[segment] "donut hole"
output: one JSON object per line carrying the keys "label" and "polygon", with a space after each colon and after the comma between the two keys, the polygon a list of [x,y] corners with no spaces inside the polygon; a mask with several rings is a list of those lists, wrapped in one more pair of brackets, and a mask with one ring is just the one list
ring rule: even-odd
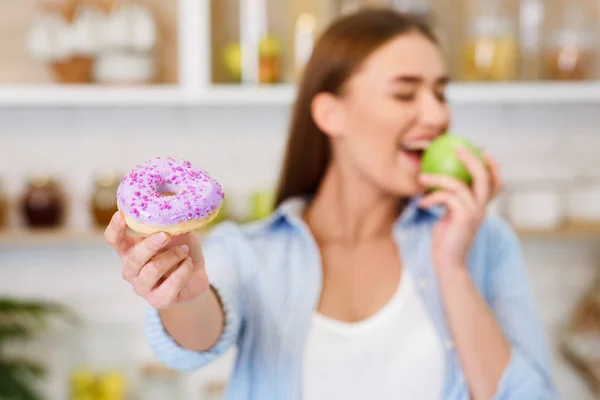
{"label": "donut hole", "polygon": [[161,197],[165,197],[176,196],[177,192],[176,188],[171,185],[167,183],[164,183],[159,186],[157,191],[158,193]]}

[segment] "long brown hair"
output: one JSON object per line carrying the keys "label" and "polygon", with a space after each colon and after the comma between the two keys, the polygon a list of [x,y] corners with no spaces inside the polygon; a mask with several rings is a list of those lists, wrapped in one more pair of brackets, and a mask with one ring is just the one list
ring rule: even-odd
{"label": "long brown hair", "polygon": [[344,84],[368,56],[379,47],[396,36],[408,33],[417,32],[437,43],[436,39],[428,26],[420,19],[388,9],[366,9],[339,19],[330,25],[316,43],[311,57],[305,68],[298,92],[291,120],[290,133],[274,206],[277,206],[290,197],[307,195],[311,196],[315,194],[323,178],[330,159],[330,146],[328,138],[317,126],[312,118],[311,102],[318,93],[327,92],[336,95],[341,94]]}

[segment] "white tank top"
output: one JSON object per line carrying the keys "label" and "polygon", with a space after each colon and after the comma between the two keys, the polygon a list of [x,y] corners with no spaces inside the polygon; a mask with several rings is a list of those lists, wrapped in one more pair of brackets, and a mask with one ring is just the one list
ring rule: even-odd
{"label": "white tank top", "polygon": [[323,400],[327,399],[360,400],[370,399],[385,400],[390,399],[437,400],[441,398],[444,370],[444,353],[442,344],[415,288],[413,280],[409,273],[404,273],[397,291],[388,303],[374,315],[359,323],[347,323],[331,319],[316,313],[313,317],[303,360],[303,400]]}

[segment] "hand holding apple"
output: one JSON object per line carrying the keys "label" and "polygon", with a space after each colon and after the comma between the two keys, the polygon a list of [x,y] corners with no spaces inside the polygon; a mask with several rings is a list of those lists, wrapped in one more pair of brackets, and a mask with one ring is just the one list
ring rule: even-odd
{"label": "hand holding apple", "polygon": [[485,216],[488,203],[495,197],[502,187],[502,181],[497,163],[490,155],[481,153],[477,148],[465,139],[452,135],[445,135],[433,142],[423,155],[421,182],[426,186],[438,189],[423,197],[420,202],[420,206],[426,208],[436,205],[444,205],[448,211],[435,226],[432,239],[434,264],[439,271],[447,271],[457,267],[465,267],[470,247]]}

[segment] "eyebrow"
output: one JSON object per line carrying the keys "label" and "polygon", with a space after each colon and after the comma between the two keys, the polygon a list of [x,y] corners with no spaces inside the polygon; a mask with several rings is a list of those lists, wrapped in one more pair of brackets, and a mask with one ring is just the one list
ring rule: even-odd
{"label": "eyebrow", "polygon": [[[414,75],[401,75],[394,78],[392,82],[401,82],[415,84],[422,83],[424,79],[422,77]],[[447,76],[443,76],[439,78],[438,78],[435,83],[436,85],[440,85],[440,84],[444,85],[449,83],[449,77]]]}

